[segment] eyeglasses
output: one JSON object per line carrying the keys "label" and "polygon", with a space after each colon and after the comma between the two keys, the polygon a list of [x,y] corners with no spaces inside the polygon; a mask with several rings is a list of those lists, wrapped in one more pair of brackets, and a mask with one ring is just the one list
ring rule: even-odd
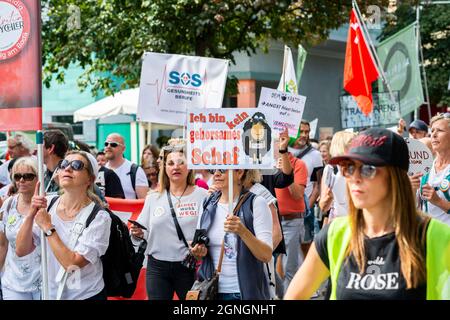
{"label": "eyeglasses", "polygon": [[343,176],[347,178],[349,178],[354,175],[354,174],[358,168],[359,169],[359,173],[362,178],[368,179],[372,179],[376,176],[377,170],[376,166],[365,164],[358,166],[353,163],[347,163],[345,164],[340,164],[342,171]]}
{"label": "eyeglasses", "polygon": [[85,167],[84,161],[78,160],[69,161],[65,159],[62,161],[61,161],[58,167],[59,169],[64,170],[70,166],[74,171],[80,171],[84,169]]}
{"label": "eyeglasses", "polygon": [[116,142],[110,142],[106,141],[104,144],[105,147],[111,146],[109,147],[115,148],[119,146],[119,145],[122,146],[123,146],[123,144]]}
{"label": "eyeglasses", "polygon": [[224,174],[226,171],[226,169],[210,169],[207,171],[211,174],[215,174],[216,170],[217,171],[221,174]]}
{"label": "eyeglasses", "polygon": [[148,176],[146,177],[154,177],[158,175],[158,173],[150,173],[146,175]]}
{"label": "eyeglasses", "polygon": [[23,174],[17,173],[13,175],[13,179],[17,182],[18,182],[23,178],[24,181],[33,181],[36,177],[37,176],[33,173],[25,173]]}

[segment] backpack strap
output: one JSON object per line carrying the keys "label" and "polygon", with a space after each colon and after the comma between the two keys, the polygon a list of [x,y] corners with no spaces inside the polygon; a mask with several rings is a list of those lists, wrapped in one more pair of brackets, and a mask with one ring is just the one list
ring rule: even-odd
{"label": "backpack strap", "polygon": [[138,167],[135,163],[133,163],[131,164],[130,173],[129,171],[132,186],[134,191],[136,191],[136,178]]}

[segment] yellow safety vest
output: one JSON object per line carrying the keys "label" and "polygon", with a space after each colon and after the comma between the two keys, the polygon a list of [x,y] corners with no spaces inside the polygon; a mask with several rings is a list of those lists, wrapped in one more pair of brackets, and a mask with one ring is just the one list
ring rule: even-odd
{"label": "yellow safety vest", "polygon": [[[426,296],[427,300],[450,300],[450,227],[443,223],[432,218],[428,225],[426,239],[426,255],[427,291]],[[329,227],[327,237],[327,248],[328,252],[330,273],[332,286],[332,290],[330,300],[336,300],[336,291],[339,273],[342,263],[346,257],[345,253],[351,237],[351,232],[348,217],[340,217],[333,220]]]}

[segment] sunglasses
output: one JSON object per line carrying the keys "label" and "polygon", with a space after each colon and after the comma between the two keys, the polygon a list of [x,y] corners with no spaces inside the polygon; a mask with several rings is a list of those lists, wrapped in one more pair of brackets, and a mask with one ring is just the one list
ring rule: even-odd
{"label": "sunglasses", "polygon": [[186,147],[183,143],[182,145],[168,145],[163,147],[162,149],[165,153],[178,152],[184,152],[184,151]]}
{"label": "sunglasses", "polygon": [[111,146],[109,147],[115,148],[119,146],[119,145],[122,146],[124,146],[120,143],[114,142],[109,142],[107,140],[104,144],[105,147]]}
{"label": "sunglasses", "polygon": [[24,181],[33,181],[36,177],[37,176],[33,173],[25,173],[23,174],[17,173],[13,175],[13,179],[17,182],[18,182],[23,178]]}
{"label": "sunglasses", "polygon": [[80,171],[84,169],[85,167],[85,165],[83,161],[79,160],[67,161],[69,160],[64,160],[62,161],[61,161],[58,167],[59,169],[64,170],[70,166],[74,171]]}
{"label": "sunglasses", "polygon": [[209,169],[208,172],[212,174],[215,174],[216,171],[219,171],[220,174],[224,174],[226,171],[226,169]]}
{"label": "sunglasses", "polygon": [[167,166],[171,167],[177,165],[181,166],[186,164],[185,160],[181,159],[177,159],[176,161],[172,161],[172,160],[166,163],[166,167]]}
{"label": "sunglasses", "polygon": [[365,164],[358,166],[353,163],[346,163],[340,165],[342,170],[342,173],[344,177],[349,178],[354,175],[358,168],[361,177],[367,179],[372,179],[376,176],[377,170],[376,166]]}

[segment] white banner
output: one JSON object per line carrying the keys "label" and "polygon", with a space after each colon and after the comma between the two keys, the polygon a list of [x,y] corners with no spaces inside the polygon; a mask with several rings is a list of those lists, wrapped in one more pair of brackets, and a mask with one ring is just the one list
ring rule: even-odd
{"label": "white banner", "polygon": [[263,110],[266,114],[271,113],[274,120],[274,130],[279,133],[283,131],[287,126],[289,135],[295,137],[297,136],[298,130],[302,117],[306,100],[305,96],[283,92],[273,89],[263,87],[261,91],[260,97],[258,105],[258,109]]}
{"label": "white banner", "polygon": [[408,146],[409,152],[409,167],[408,174],[411,175],[418,173],[423,173],[424,175],[430,171],[433,163],[433,156],[431,150],[423,143],[418,140],[409,138],[404,138]]}
{"label": "white banner", "polygon": [[343,128],[360,128],[369,127],[384,126],[397,123],[400,118],[400,105],[398,101],[398,91],[394,92],[395,103],[392,102],[389,93],[373,93],[373,112],[366,117],[360,110],[352,96],[346,95],[340,97],[341,111],[341,124]]}
{"label": "white banner", "polygon": [[137,121],[144,121],[176,125],[185,125],[186,116],[186,110],[192,108],[221,108],[223,99],[229,64],[228,60],[171,54],[165,54],[148,52],[144,53],[140,84],[140,90],[137,117]]}
{"label": "white banner", "polygon": [[253,108],[239,109],[225,109],[200,109],[188,111],[187,128],[187,143],[188,169],[270,169],[274,166],[273,145],[273,121],[270,113]]}
{"label": "white banner", "polygon": [[314,119],[314,120],[310,122],[310,134],[309,138],[311,139],[315,139],[315,137],[318,125],[318,118]]}

